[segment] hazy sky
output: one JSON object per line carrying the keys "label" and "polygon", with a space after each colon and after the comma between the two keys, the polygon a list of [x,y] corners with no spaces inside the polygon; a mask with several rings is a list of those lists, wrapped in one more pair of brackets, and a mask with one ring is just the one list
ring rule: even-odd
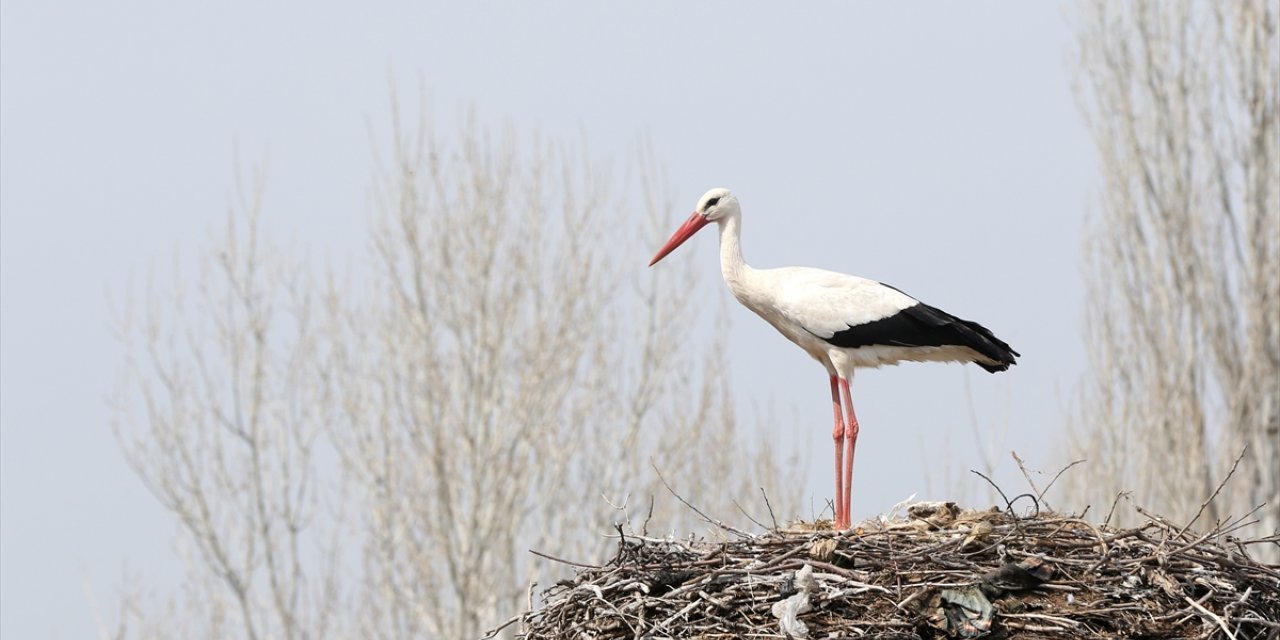
{"label": "hazy sky", "polygon": [[[372,160],[370,140],[386,133],[391,77],[409,89],[425,83],[439,130],[446,131],[471,106],[484,122],[560,138],[585,137],[593,154],[624,162],[640,137],[648,136],[681,204],[670,213],[670,231],[684,219],[700,194],[714,185],[734,188],[744,206],[744,253],[753,266],[816,265],[886,281],[938,307],[985,324],[1025,355],[1018,367],[994,377],[976,368],[920,364],[860,373],[852,387],[862,427],[852,515],[863,518],[925,488],[926,463],[936,483],[944,468],[966,485],[942,488],[949,495],[976,491],[962,470],[976,466],[965,377],[979,423],[1009,430],[997,445],[1009,484],[1008,449],[1018,449],[1037,467],[1057,463],[1052,440],[1083,365],[1079,254],[1082,219],[1095,172],[1090,144],[1074,106],[1066,49],[1071,35],[1060,6],[1045,2],[823,4],[788,10],[738,3],[418,3],[343,5],[316,3],[4,2],[0,11],[0,636],[82,638],[94,633],[86,588],[110,609],[125,567],[159,590],[176,583],[183,567],[171,550],[176,528],[125,465],[109,432],[105,400],[122,357],[109,332],[107,291],[121,292],[131,273],[167,265],[175,247],[193,250],[230,201],[235,141],[246,165],[269,156],[268,226],[277,234],[341,257],[361,249]],[[794,441],[815,460],[805,496],[830,498],[830,407],[824,371],[767,325],[733,303],[730,344],[741,416],[771,404],[782,421],[769,438]],[[718,280],[714,233],[704,233],[661,264],[689,260]],[[646,256],[666,239],[646,238]]]}

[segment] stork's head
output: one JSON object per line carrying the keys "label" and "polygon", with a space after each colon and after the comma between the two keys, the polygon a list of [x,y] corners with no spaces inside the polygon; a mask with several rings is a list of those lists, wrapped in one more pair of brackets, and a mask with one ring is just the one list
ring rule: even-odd
{"label": "stork's head", "polygon": [[711,222],[716,222],[741,213],[737,198],[726,188],[715,188],[705,193],[699,200],[695,210],[679,229],[675,232],[649,263],[651,266],[673,251],[699,230]]}

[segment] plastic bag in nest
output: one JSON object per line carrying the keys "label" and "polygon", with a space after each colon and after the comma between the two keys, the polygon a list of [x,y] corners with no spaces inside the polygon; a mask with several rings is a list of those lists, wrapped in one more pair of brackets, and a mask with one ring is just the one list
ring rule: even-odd
{"label": "plastic bag in nest", "polygon": [[808,638],[808,628],[806,624],[798,619],[798,615],[811,611],[812,607],[810,596],[816,589],[816,581],[813,577],[813,567],[806,563],[794,576],[794,584],[797,591],[784,600],[774,603],[771,610],[772,615],[779,620],[779,629],[784,636],[803,640]]}
{"label": "plastic bag in nest", "polygon": [[943,631],[950,637],[977,638],[991,632],[994,610],[990,602],[977,585],[958,589],[943,589],[936,595],[936,603],[931,608],[933,612],[928,619],[931,626]]}

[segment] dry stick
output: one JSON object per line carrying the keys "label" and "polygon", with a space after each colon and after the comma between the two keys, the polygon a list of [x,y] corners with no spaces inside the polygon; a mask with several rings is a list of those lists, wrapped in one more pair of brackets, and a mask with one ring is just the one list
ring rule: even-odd
{"label": "dry stick", "polygon": [[1123,491],[1118,492],[1103,523],[1103,527],[1109,526],[1110,521],[1121,498],[1126,497],[1129,492]]}
{"label": "dry stick", "polygon": [[1079,464],[1086,462],[1086,459],[1080,459],[1070,463],[1058,471],[1041,493],[1038,496],[1041,501],[1045,504],[1046,508],[1051,509],[1050,504],[1043,498],[1056,482],[1066,471]]}
{"label": "dry stick", "polygon": [[639,635],[636,627],[626,620],[626,615],[613,603],[604,599],[602,592],[596,590],[595,597],[615,612],[618,619],[632,631],[633,636],[637,636]]}
{"label": "dry stick", "polygon": [[1073,461],[1058,471],[1048,484],[1043,490],[1038,489],[1033,481],[1031,480],[1030,473],[1026,468],[1023,460],[1017,455],[1016,451],[1011,451],[1011,455],[1015,460],[1022,474],[1034,491],[1036,491],[1036,498],[1037,504],[1043,503],[1046,509],[1053,509],[1044,498],[1045,495],[1061,475],[1071,468],[1084,462],[1084,459]]}
{"label": "dry stick", "polygon": [[1246,445],[1234,461],[1228,473],[1219,484],[1211,496],[1202,503],[1195,517],[1182,528],[1178,533],[1176,537],[1181,537],[1201,516],[1209,504],[1216,498],[1237,469],[1239,463],[1249,447]]}
{"label": "dry stick", "polygon": [[618,552],[614,562],[620,565],[626,549],[626,538],[623,525],[615,522],[614,526],[619,536]]}
{"label": "dry stick", "polygon": [[[1254,587],[1251,584],[1244,592],[1239,599],[1229,603],[1223,608],[1223,614],[1226,620],[1230,620],[1231,615],[1233,610],[1242,605],[1247,606],[1248,601]],[[1237,623],[1237,629],[1239,629],[1239,625]]]}
{"label": "dry stick", "polygon": [[1105,557],[1109,552],[1109,548],[1106,542],[1105,537],[1097,527],[1082,518],[1064,518],[1061,522],[1068,523],[1073,523],[1081,525],[1087,528],[1094,534],[1098,541],[1102,555]]}
{"label": "dry stick", "polygon": [[[990,478],[978,471],[970,469],[971,473],[977,474],[985,480],[1000,493],[1001,497],[1006,501],[1006,511],[1011,516],[1015,515],[1012,504],[1024,496],[1032,499],[1036,510],[1036,517],[1038,517],[1040,512],[1039,501],[1034,494],[1026,493],[1016,495],[1011,501],[997,484]],[[1016,526],[1016,516],[1015,518],[1015,528]]]}
{"label": "dry stick", "polygon": [[697,600],[692,600],[687,606],[656,625],[651,631],[651,633],[655,633],[665,627],[677,618],[685,615],[696,607],[701,602]]}
{"label": "dry stick", "polygon": [[779,527],[773,510],[771,504],[763,487],[758,487],[761,493],[773,523],[773,531],[778,531]]}
{"label": "dry stick", "polygon": [[1220,617],[1197,602],[1188,597],[1183,597],[1190,605],[1204,614],[1213,620],[1231,640],[1237,640],[1236,636],[1228,627],[1224,621]]}
{"label": "dry stick", "polygon": [[1079,621],[1069,619],[1045,614],[1029,613],[1002,613],[1001,618],[1009,618],[1036,619],[1049,621],[1068,626],[1075,627],[1081,624]]}
{"label": "dry stick", "polygon": [[647,530],[648,525],[653,514],[654,504],[655,500],[653,495],[651,493],[648,512],[643,522],[642,527],[642,535],[646,536],[648,535]]}
{"label": "dry stick", "polygon": [[529,552],[537,556],[563,564],[577,567],[595,569],[601,569],[601,566],[571,561],[563,559],[530,549]]}
{"label": "dry stick", "polygon": [[1017,455],[1016,451],[1011,451],[1011,455],[1016,462],[1021,472],[1033,490],[1039,495],[1040,491],[1030,476],[1028,471],[1025,466],[1023,460]]}
{"label": "dry stick", "polygon": [[1248,540],[1240,540],[1239,543],[1244,545],[1259,544],[1280,544],[1280,534],[1272,535],[1261,538]]}
{"label": "dry stick", "polygon": [[768,529],[768,527],[763,523],[757,520],[745,510],[739,502],[736,499],[732,501],[735,507],[746,517],[752,522],[758,526],[762,529]]}
{"label": "dry stick", "polygon": [[[530,581],[527,594],[527,611],[532,612],[534,608],[534,595],[537,582],[535,581]],[[527,632],[528,629],[527,625],[522,625],[522,629]]]}
{"label": "dry stick", "polygon": [[1255,625],[1269,627],[1267,628],[1280,630],[1280,622],[1278,622],[1257,617],[1251,617],[1247,618],[1242,618],[1238,619],[1238,623],[1247,623]]}
{"label": "dry stick", "polygon": [[733,527],[729,526],[718,520],[710,518],[709,516],[686,500],[673,489],[662,474],[656,465],[651,464],[651,466],[669,492],[687,507],[702,517],[705,521],[740,537],[749,539],[753,536]]}
{"label": "dry stick", "polygon": [[[1252,517],[1266,506],[1266,502],[1258,505],[1235,520],[1227,523],[1221,527],[1224,534],[1249,525],[1255,524],[1258,520],[1254,520],[1246,522],[1246,520]],[[1267,538],[1261,538],[1264,542]],[[1276,536],[1271,537],[1273,540]]]}
{"label": "dry stick", "polygon": [[1000,495],[1002,499],[1006,502],[1006,506],[1009,512],[1012,513],[1012,506],[1007,496],[999,486],[990,478],[984,474],[976,470],[971,469],[970,472],[975,474],[981,477],[989,483]]}
{"label": "dry stick", "polygon": [[502,630],[520,620],[526,615],[522,613],[516,615],[497,626],[487,631],[481,638],[481,640],[487,640],[494,637]]}

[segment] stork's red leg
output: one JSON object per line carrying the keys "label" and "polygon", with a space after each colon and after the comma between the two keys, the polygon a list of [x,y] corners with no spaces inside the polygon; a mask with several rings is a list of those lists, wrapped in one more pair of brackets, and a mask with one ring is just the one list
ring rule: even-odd
{"label": "stork's red leg", "polygon": [[835,528],[840,531],[848,526],[848,514],[844,507],[843,456],[845,430],[837,377],[833,375],[830,379],[834,418],[833,438],[835,451],[835,487],[834,508]]}
{"label": "stork's red leg", "polygon": [[846,427],[844,431],[844,438],[848,450],[844,460],[843,479],[843,485],[844,493],[842,497],[843,503],[841,508],[845,516],[844,529],[850,525],[851,511],[851,492],[853,464],[856,448],[856,442],[859,430],[859,426],[854,409],[847,380],[840,379],[839,383],[843,396],[843,402],[847,415]]}

